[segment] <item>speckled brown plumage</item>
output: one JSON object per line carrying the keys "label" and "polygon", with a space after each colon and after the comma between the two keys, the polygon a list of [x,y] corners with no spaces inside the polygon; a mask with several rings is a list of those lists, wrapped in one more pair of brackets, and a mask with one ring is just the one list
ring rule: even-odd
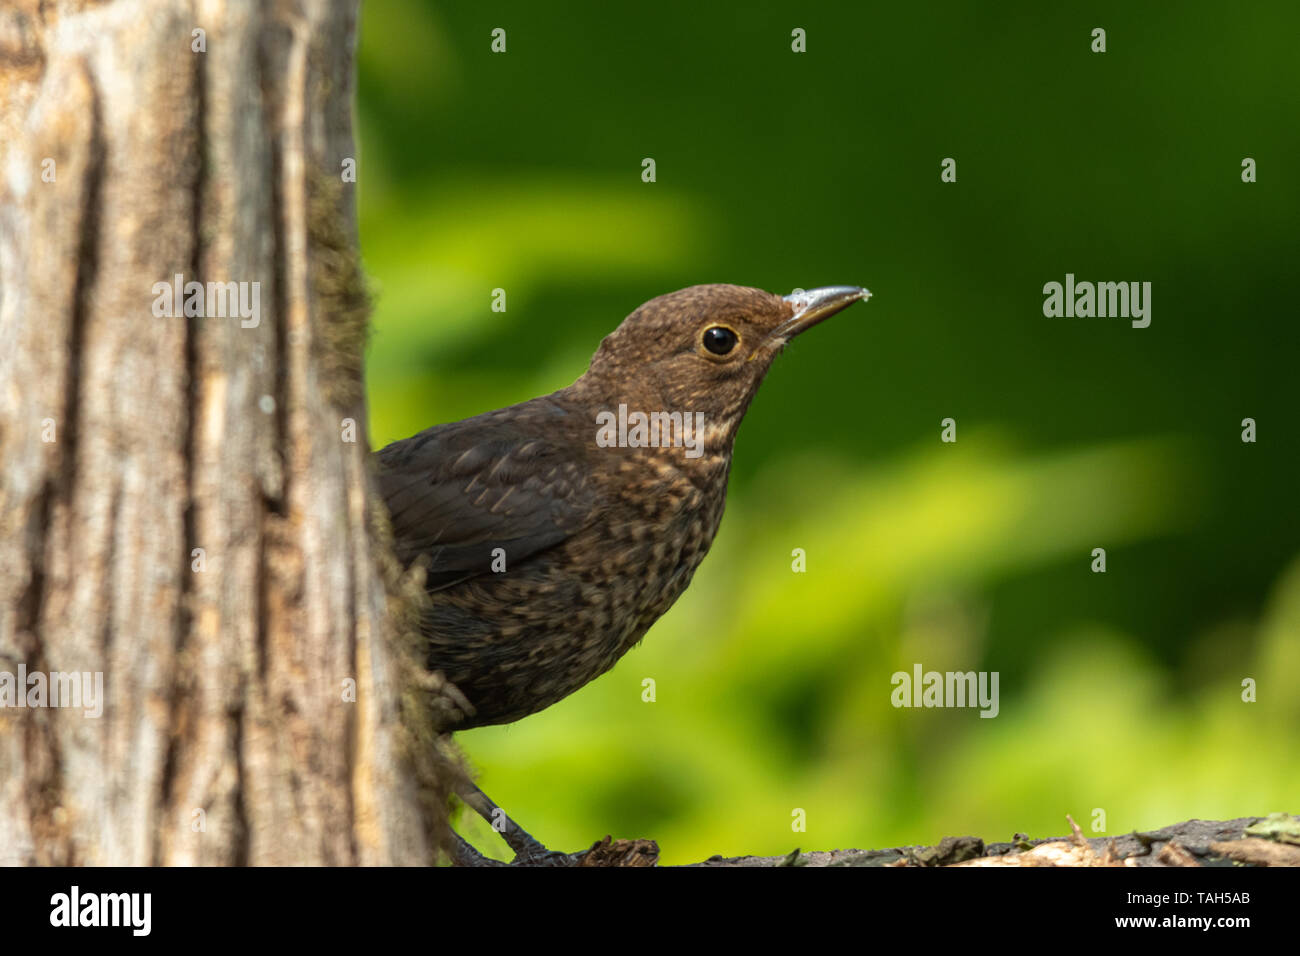
{"label": "speckled brown plumage", "polygon": [[[539,711],[604,673],[635,644],[684,591],[715,537],[721,519],[736,430],[772,361],[791,336],[851,302],[856,296],[801,323],[791,302],[758,289],[706,284],[656,298],[635,311],[600,345],[587,372],[565,390],[422,432],[379,451],[379,486],[392,518],[397,550],[403,561],[426,560],[431,606],[424,624],[431,669],[445,673],[475,710],[453,729],[509,722]],[[602,447],[596,442],[598,413],[616,413],[621,403],[630,411],[704,412],[702,453],[695,458],[679,447]],[[706,331],[720,326],[734,333],[737,342],[726,355],[715,354],[705,343]],[[505,571],[493,570],[493,549],[504,551]]]}

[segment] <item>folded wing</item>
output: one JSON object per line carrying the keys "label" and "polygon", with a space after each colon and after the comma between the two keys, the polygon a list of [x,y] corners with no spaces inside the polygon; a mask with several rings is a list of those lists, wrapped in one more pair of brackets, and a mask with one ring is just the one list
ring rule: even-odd
{"label": "folded wing", "polygon": [[567,411],[542,400],[435,427],[380,450],[378,484],[390,514],[398,557],[408,565],[422,555],[428,555],[427,587],[436,591],[492,570],[495,549],[503,549],[507,570],[569,538],[594,519],[596,496],[577,459],[582,448],[565,439]]}

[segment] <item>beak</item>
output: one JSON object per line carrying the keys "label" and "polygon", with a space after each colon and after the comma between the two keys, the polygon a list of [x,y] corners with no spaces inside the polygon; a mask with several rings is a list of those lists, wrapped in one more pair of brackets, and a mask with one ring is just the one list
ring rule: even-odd
{"label": "beak", "polygon": [[835,314],[857,301],[870,299],[871,294],[867,289],[853,286],[833,286],[795,293],[785,297],[785,301],[790,303],[794,309],[794,315],[768,334],[769,339],[788,340]]}

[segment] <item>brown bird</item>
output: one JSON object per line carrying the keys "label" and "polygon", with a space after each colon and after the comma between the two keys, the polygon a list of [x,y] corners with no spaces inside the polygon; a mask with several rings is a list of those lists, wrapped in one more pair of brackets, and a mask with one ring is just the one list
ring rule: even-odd
{"label": "brown bird", "polygon": [[[455,684],[473,710],[444,731],[511,722],[546,708],[610,669],[681,595],[707,552],[721,522],[736,431],[773,360],[793,337],[871,293],[852,285],[823,288],[782,297],[757,289],[718,284],[695,286],[653,299],[636,310],[602,341],[585,373],[570,386],[542,397],[421,432],[379,451],[379,486],[391,516],[397,554],[405,562],[423,561],[431,601],[421,628],[429,643],[428,666]],[[503,835],[524,863],[559,860],[507,819]],[[475,788],[462,796],[490,821],[500,809]],[[461,840],[459,862],[485,862]]]}

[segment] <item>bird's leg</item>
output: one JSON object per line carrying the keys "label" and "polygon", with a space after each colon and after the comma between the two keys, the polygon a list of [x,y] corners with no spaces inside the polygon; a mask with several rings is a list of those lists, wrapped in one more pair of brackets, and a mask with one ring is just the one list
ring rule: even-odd
{"label": "bird's leg", "polygon": [[458,789],[458,794],[465,803],[473,809],[499,833],[507,844],[516,854],[513,864],[560,866],[574,865],[578,860],[574,856],[549,850],[517,824],[481,790],[471,782],[466,781]]}
{"label": "bird's leg", "polygon": [[491,859],[484,856],[461,836],[453,831],[454,842],[452,848],[451,855],[452,863],[458,867],[480,867],[503,866],[507,865],[500,861]]}

